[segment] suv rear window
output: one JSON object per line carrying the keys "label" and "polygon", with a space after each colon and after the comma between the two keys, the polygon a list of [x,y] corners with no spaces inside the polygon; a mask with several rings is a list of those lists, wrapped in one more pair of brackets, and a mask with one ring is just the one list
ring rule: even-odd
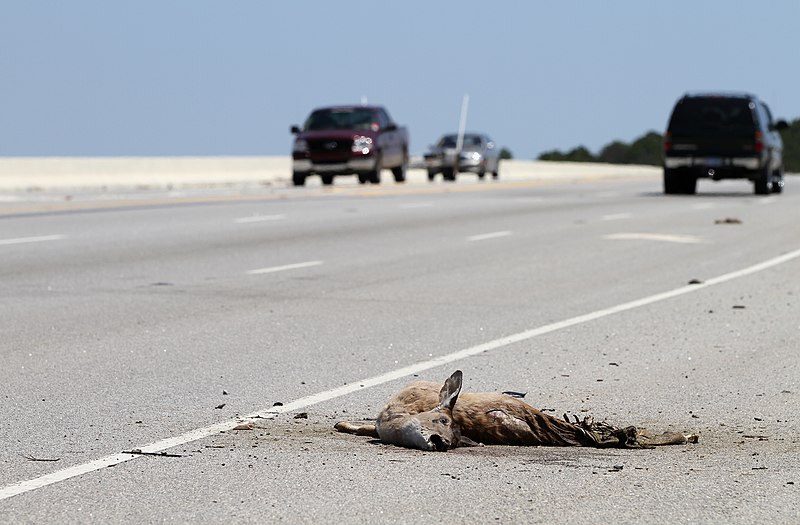
{"label": "suv rear window", "polygon": [[736,98],[695,97],[684,99],[676,105],[668,129],[674,134],[686,135],[703,134],[715,134],[736,135],[743,134],[752,135],[756,126],[754,118],[755,105],[751,100]]}

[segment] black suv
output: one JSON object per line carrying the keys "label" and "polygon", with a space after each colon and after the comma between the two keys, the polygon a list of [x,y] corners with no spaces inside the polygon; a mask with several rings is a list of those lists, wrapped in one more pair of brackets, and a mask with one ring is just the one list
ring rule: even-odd
{"label": "black suv", "polygon": [[787,128],[788,124],[783,119],[774,122],[768,106],[754,95],[742,94],[687,94],[678,100],[672,112],[664,139],[664,192],[668,194],[695,194],[697,178],[706,177],[714,180],[729,179],[747,179],[753,181],[755,194],[781,193],[783,186],[783,143],[778,131]]}

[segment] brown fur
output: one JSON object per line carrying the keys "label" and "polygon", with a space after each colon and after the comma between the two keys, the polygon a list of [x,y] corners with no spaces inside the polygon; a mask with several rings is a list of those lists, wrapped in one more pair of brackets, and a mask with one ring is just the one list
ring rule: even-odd
{"label": "brown fur", "polygon": [[639,448],[697,442],[697,436],[674,432],[651,436],[631,426],[621,428],[587,418],[573,422],[548,415],[534,408],[518,398],[503,394],[491,393],[461,393],[461,371],[456,371],[443,386],[427,381],[418,381],[407,386],[392,397],[379,415],[375,425],[357,425],[345,422],[336,423],[335,428],[341,432],[372,436],[391,444],[427,450],[445,450],[459,446],[480,444],[487,445],[543,446],[577,446]]}

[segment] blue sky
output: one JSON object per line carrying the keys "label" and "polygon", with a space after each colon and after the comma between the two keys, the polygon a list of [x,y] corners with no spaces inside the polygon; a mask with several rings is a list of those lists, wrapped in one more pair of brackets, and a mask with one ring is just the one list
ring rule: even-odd
{"label": "blue sky", "polygon": [[800,46],[796,32],[800,16],[800,1],[678,0],[667,2],[635,0],[567,2],[537,1],[418,1],[393,2],[146,0],[131,2],[76,0],[62,2],[0,0],[0,156],[289,155],[291,140],[289,125],[301,123],[314,106],[367,101],[385,105],[397,122],[409,127],[413,153],[421,153],[442,133],[456,130],[463,94],[470,94],[467,128],[488,133],[518,158],[534,158],[543,151],[584,145],[595,152],[614,139],[630,141],[649,130],[663,131],[673,102],[686,90],[747,90],[762,96],[777,117],[800,118]]}

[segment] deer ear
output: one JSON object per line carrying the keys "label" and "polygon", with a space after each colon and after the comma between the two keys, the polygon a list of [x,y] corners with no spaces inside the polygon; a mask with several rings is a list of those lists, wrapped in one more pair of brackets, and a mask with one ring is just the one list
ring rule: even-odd
{"label": "deer ear", "polygon": [[445,382],[439,394],[439,408],[453,409],[462,387],[462,373],[460,370],[456,370]]}

